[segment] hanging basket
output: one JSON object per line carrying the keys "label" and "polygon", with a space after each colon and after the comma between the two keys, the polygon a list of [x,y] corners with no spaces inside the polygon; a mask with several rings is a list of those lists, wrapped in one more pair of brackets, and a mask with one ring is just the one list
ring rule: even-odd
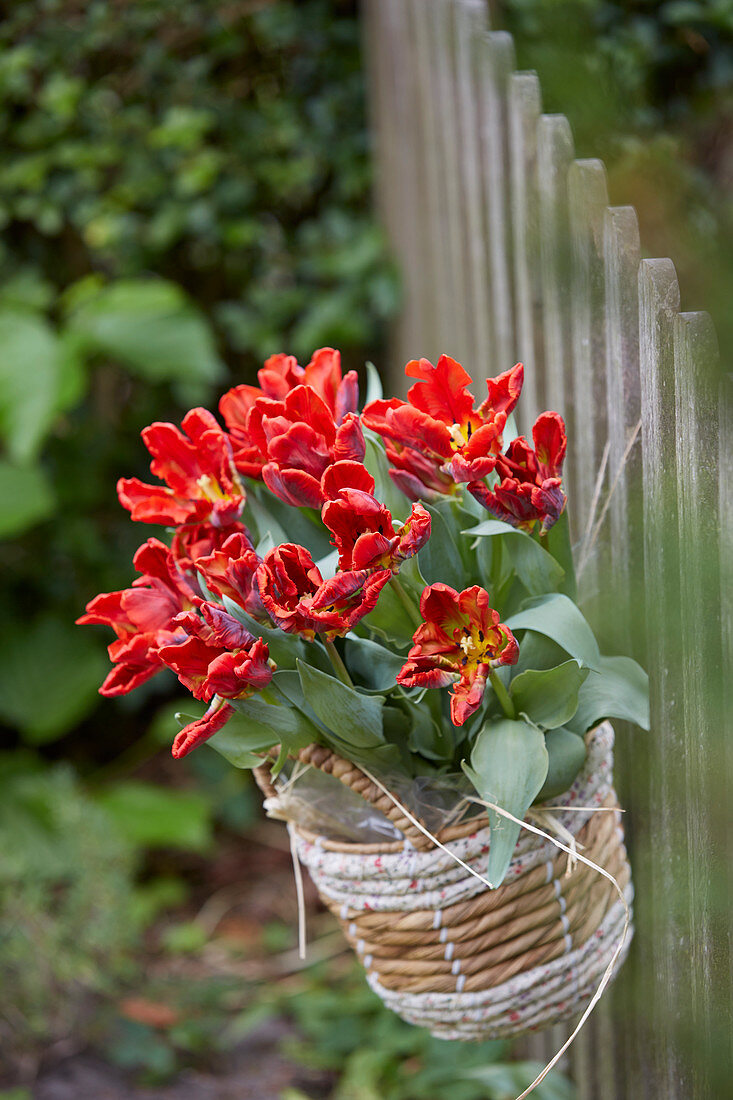
{"label": "hanging basket", "polygon": [[[552,842],[522,830],[503,884],[493,891],[456,861],[455,856],[484,875],[491,831],[486,816],[442,830],[436,838],[450,849],[444,852],[406,817],[401,809],[355,765],[315,744],[300,752],[300,761],[333,775],[390,819],[404,835],[404,841],[364,844],[327,839],[292,821],[288,823],[300,860],[307,867],[324,904],[338,917],[347,939],[362,962],[371,988],[401,1017],[445,1039],[479,1040],[506,1037],[546,1027],[579,1013],[587,1006],[602,978],[623,933],[626,909],[610,881],[582,862],[575,863]],[[587,735],[588,751],[583,768],[569,791],[552,801],[554,821],[573,836],[581,854],[614,877],[630,906],[633,891],[612,775],[613,728],[606,722]],[[268,797],[278,797],[266,764],[255,770],[258,783]],[[622,961],[631,937],[629,933],[618,963]]]}

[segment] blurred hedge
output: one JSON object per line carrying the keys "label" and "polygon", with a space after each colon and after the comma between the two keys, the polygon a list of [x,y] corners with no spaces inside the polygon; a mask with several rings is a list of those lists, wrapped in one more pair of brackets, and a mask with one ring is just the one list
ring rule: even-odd
{"label": "blurred hedge", "polygon": [[[216,404],[217,394],[235,381],[250,380],[265,356],[286,349],[306,358],[319,344],[339,345],[350,368],[380,354],[385,320],[396,305],[395,277],[371,214],[370,167],[356,8],[349,2],[275,0],[218,2],[40,0],[36,5],[11,5],[0,28],[0,417],[0,631],[0,708],[7,730],[50,755],[71,755],[81,766],[106,762],[144,730],[159,704],[175,692],[175,681],[161,677],[136,697],[103,705],[103,735],[95,711],[108,631],[79,631],[72,623],[92,594],[130,583],[132,551],[155,530],[131,523],[113,493],[118,476],[148,473],[139,429],[154,419],[175,419],[194,403]],[[53,742],[76,727],[77,732],[56,748]]]}

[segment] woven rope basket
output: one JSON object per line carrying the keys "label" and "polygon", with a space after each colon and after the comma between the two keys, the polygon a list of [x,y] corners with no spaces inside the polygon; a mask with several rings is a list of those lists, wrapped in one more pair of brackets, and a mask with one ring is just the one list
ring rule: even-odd
{"label": "woven rope basket", "polygon": [[[323,902],[336,916],[366,971],[370,987],[400,1016],[442,1038],[472,1040],[506,1037],[548,1026],[580,1012],[592,998],[622,934],[626,910],[610,882],[580,861],[568,874],[568,858],[555,845],[527,831],[521,832],[503,885],[492,891],[420,832],[373,782],[354,765],[321,746],[310,746],[299,753],[299,760],[329,773],[381,810],[403,833],[405,841],[365,844],[327,839],[289,821],[300,861],[307,867]],[[618,808],[612,781],[613,729],[607,721],[589,734],[586,763],[570,790],[552,801],[553,807],[589,807],[588,812],[553,809],[553,817],[574,836],[581,853],[615,877],[630,906],[633,892],[619,812],[591,812],[598,807]],[[486,817],[442,830],[437,838],[478,873],[485,874],[491,832]],[[267,797],[277,796],[266,764],[256,770],[256,779]]]}

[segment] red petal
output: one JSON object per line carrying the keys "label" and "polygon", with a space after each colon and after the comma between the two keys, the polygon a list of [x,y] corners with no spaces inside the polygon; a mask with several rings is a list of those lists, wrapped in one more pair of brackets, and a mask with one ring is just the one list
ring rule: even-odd
{"label": "red petal", "polygon": [[431,529],[431,516],[421,504],[413,504],[410,516],[398,533],[399,537],[395,555],[396,561],[401,561],[413,556],[423,547],[430,537]]}
{"label": "red petal", "polygon": [[331,447],[334,441],[336,429],[332,412],[318,394],[309,386],[301,385],[290,391],[285,400],[286,415],[292,422],[303,421],[324,437],[327,447]]}
{"label": "red petal", "polygon": [[324,499],[327,501],[336,499],[341,489],[346,488],[356,488],[373,495],[375,488],[374,480],[361,461],[337,461],[327,468],[321,480],[321,488]]}
{"label": "red petal", "polygon": [[359,416],[348,412],[339,428],[337,429],[333,446],[333,458],[336,462],[344,460],[362,462],[365,454],[365,441]]}
{"label": "red petal", "polygon": [[305,370],[304,380],[305,384],[313,388],[325,402],[332,414],[336,415],[336,406],[338,387],[342,380],[340,361],[340,353],[336,350],[326,347],[316,351]]}
{"label": "red petal", "polygon": [[205,621],[211,630],[216,644],[231,650],[248,647],[254,643],[255,637],[232,616],[216,603],[204,602],[199,609]]}
{"label": "red petal", "polygon": [[173,494],[171,490],[163,486],[149,485],[142,482],[137,478],[122,479],[117,482],[117,493],[121,504],[130,511],[132,520],[176,526],[187,521],[193,512],[193,507],[190,501],[181,499]]}
{"label": "red petal", "polygon": [[408,402],[430,416],[447,424],[464,424],[472,413],[474,405],[474,396],[465,388],[471,384],[471,378],[458,362],[446,355],[442,355],[435,368],[427,359],[413,360],[406,365],[405,372],[408,377],[415,377],[422,380],[413,385],[408,392]]}
{"label": "red petal", "polygon": [[481,416],[485,416],[489,411],[508,414],[512,412],[520,396],[524,378],[524,368],[522,363],[517,363],[514,367],[493,379],[487,379],[488,397],[478,410]]}
{"label": "red petal", "polygon": [[303,422],[288,425],[285,432],[271,439],[268,446],[268,459],[282,468],[294,468],[310,474],[319,480],[332,459],[324,438],[308,424]]}
{"label": "red petal", "polygon": [[230,705],[217,700],[202,718],[188,725],[176,735],[172,748],[172,755],[179,760],[200,744],[206,741],[223,727],[234,712],[234,708]]}
{"label": "red petal", "polygon": [[263,392],[268,396],[278,399],[283,399],[292,388],[303,383],[305,374],[304,369],[299,366],[295,357],[280,352],[269,357],[266,361],[263,368],[258,372],[258,379]]}
{"label": "red petal", "polygon": [[429,688],[442,688],[454,683],[458,671],[440,667],[429,659],[422,660],[418,658],[408,660],[397,674],[396,681],[406,687],[421,686]]}
{"label": "red petal", "polygon": [[564,422],[561,416],[554,412],[545,412],[538,417],[533,428],[533,439],[538,460],[543,468],[542,474],[544,478],[560,476],[566,452],[567,440]]}
{"label": "red petal", "polygon": [[249,385],[240,385],[231,389],[222,396],[219,402],[219,410],[227,426],[231,430],[237,428],[244,430],[247,426],[248,415],[256,400],[262,396],[262,389]]}
{"label": "red petal", "polygon": [[337,424],[340,424],[348,413],[356,413],[358,409],[359,393],[357,372],[352,370],[345,375],[339,385],[336,396],[335,418]]}
{"label": "red petal", "polygon": [[451,718],[454,726],[461,726],[478,708],[481,704],[486,686],[487,672],[487,666],[482,664],[478,666],[473,675],[470,679],[463,679],[458,682],[453,690],[451,697]]}
{"label": "red petal", "polygon": [[319,481],[308,473],[295,469],[283,470],[273,463],[269,463],[263,467],[262,474],[263,479],[268,488],[280,499],[292,506],[306,506],[318,509],[323,501]]}
{"label": "red petal", "polygon": [[364,409],[362,415],[362,422],[365,426],[381,435],[390,435],[390,422],[388,418],[390,412],[405,405],[405,402],[397,398],[387,400],[381,399],[369,403]]}
{"label": "red petal", "polygon": [[389,539],[379,532],[366,532],[356,538],[351,556],[351,568],[359,570],[373,568],[378,565],[386,566],[388,560],[395,545],[395,539]]}
{"label": "red petal", "polygon": [[465,624],[459,608],[459,593],[443,582],[438,582],[425,588],[421,597],[420,610],[424,620],[430,623],[435,623],[448,632]]}
{"label": "red petal", "polygon": [[181,683],[197,697],[206,701],[210,700],[214,692],[207,689],[206,682],[210,662],[219,654],[220,650],[207,645],[197,638],[189,636],[182,644],[161,647],[158,651],[161,660],[176,673]]}

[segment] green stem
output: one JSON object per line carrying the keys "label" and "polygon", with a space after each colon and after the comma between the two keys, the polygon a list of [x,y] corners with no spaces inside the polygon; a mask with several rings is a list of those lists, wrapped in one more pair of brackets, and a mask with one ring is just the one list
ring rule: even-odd
{"label": "green stem", "polygon": [[325,641],[325,646],[336,674],[340,681],[349,687],[353,687],[353,682],[345,665],[333,641]]}
{"label": "green stem", "polygon": [[405,590],[397,576],[393,575],[390,580],[391,587],[409,616],[414,626],[420,626],[423,622],[422,617],[417,607],[414,602]]}
{"label": "green stem", "polygon": [[493,689],[506,716],[511,719],[516,719],[516,711],[512,701],[505,687],[499,677],[496,671],[492,669],[489,673],[489,678]]}

